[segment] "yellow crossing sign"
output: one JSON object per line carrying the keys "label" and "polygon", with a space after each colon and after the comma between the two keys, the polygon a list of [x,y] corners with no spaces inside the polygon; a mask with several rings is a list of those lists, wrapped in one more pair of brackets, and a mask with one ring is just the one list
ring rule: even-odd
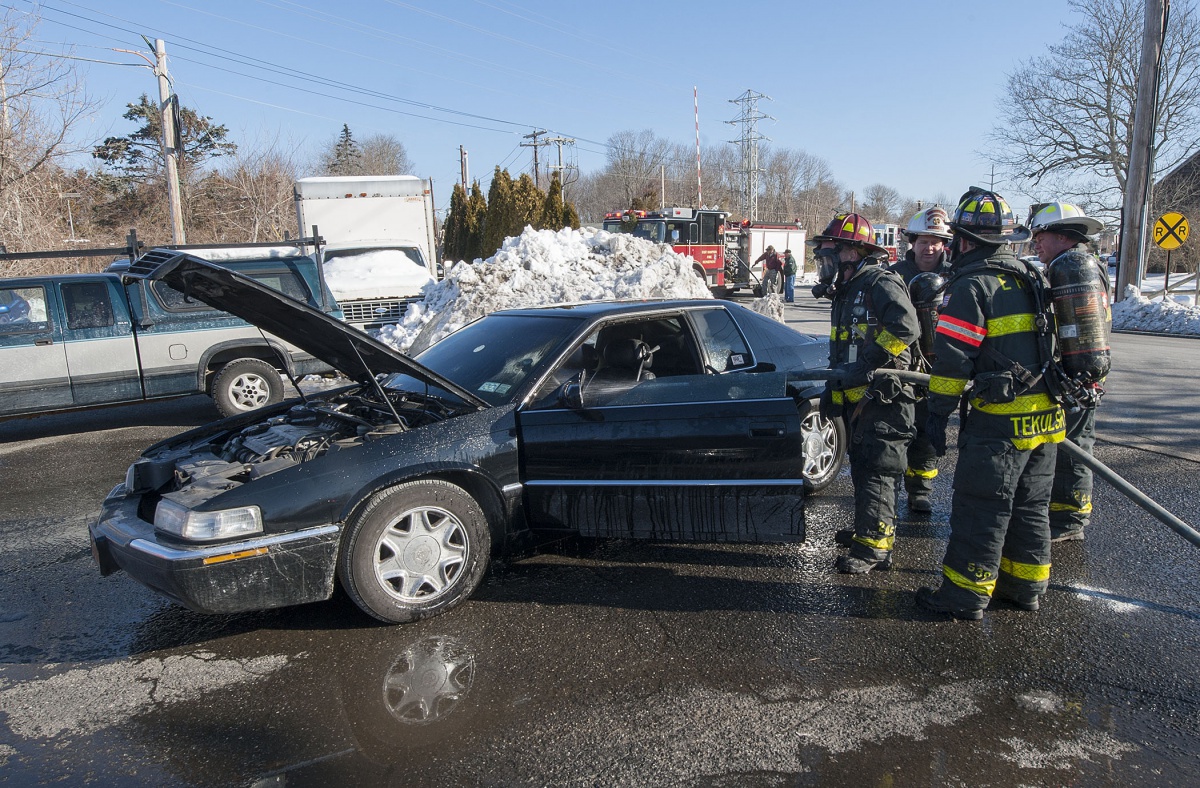
{"label": "yellow crossing sign", "polygon": [[1153,239],[1155,244],[1166,250],[1173,250],[1185,243],[1188,237],[1189,229],[1189,224],[1186,218],[1178,212],[1167,212],[1158,218],[1153,228]]}

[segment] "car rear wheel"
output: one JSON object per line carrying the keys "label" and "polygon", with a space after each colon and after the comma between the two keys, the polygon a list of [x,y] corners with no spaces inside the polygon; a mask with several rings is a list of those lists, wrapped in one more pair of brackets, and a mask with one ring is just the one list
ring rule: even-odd
{"label": "car rear wheel", "polygon": [[406,483],[378,492],[348,524],[339,560],[339,573],[342,584],[353,601],[369,615],[389,623],[412,622],[447,611],[472,594],[484,576],[490,556],[491,538],[485,515],[476,501],[464,489],[448,482],[430,479]]}
{"label": "car rear wheel", "polygon": [[223,366],[213,380],[211,395],[219,412],[226,417],[243,413],[282,401],[283,387],[280,375],[272,365],[259,359],[239,359]]}
{"label": "car rear wheel", "polygon": [[815,493],[830,485],[840,471],[846,449],[846,441],[845,430],[841,419],[827,419],[819,413],[818,402],[815,400],[809,403],[808,412],[802,415],[801,434],[803,445],[803,476],[806,493]]}

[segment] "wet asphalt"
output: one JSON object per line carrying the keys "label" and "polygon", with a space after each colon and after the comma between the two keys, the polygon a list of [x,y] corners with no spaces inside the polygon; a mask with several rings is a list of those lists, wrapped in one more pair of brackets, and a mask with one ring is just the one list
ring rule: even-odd
{"label": "wet asphalt", "polygon": [[[673,545],[610,541],[565,543],[495,565],[475,596],[451,613],[410,626],[376,626],[344,598],[296,608],[236,616],[204,617],[169,604],[122,575],[100,578],[89,552],[85,527],[131,460],[149,443],[217,417],[208,400],[197,398],[0,423],[0,784],[209,785],[1178,785],[1200,785],[1200,552],[1102,482],[1086,541],[1055,545],[1051,589],[1038,614],[998,607],[977,624],[939,619],[914,608],[914,589],[937,581],[948,523],[954,452],[944,460],[931,516],[912,516],[902,504],[895,569],[861,576],[836,575],[833,531],[851,521],[848,474],[804,505],[810,536],[803,546]],[[1097,456],[1180,517],[1200,525],[1200,387],[1191,378],[1196,340],[1114,336],[1115,368],[1100,416]],[[788,311],[789,321],[824,334],[823,313],[805,297]]]}

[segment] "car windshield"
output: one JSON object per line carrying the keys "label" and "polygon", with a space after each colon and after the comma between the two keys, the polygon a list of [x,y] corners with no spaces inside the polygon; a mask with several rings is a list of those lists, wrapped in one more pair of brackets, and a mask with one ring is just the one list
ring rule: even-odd
{"label": "car windshield", "polygon": [[[577,319],[560,317],[517,315],[490,315],[471,324],[448,336],[415,357],[422,365],[494,405],[509,403],[526,385],[543,360],[570,339],[579,323]],[[389,376],[385,386],[410,391],[424,391],[424,385],[404,373]]]}

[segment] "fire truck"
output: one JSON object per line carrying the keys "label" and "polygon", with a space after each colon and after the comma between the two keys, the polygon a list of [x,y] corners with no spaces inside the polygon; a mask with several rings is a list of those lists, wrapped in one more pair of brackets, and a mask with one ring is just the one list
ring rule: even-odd
{"label": "fire truck", "polygon": [[765,251],[768,246],[773,246],[781,258],[786,250],[790,249],[801,266],[805,258],[806,232],[799,221],[792,223],[767,223],[745,220],[725,230],[726,292],[734,292],[741,288],[749,288],[758,296],[762,296],[761,283],[763,272],[762,263],[754,263]]}
{"label": "fire truck", "polygon": [[729,213],[718,209],[673,207],[654,211],[631,210],[606,213],[602,229],[613,232],[625,232],[658,243],[668,243],[675,252],[691,258],[694,262],[694,269],[716,296],[726,294],[725,223]]}
{"label": "fire truck", "polygon": [[886,249],[888,253],[888,263],[895,263],[899,256],[899,242],[902,238],[901,230],[899,225],[883,223],[884,224],[873,224],[874,234],[874,243]]}

